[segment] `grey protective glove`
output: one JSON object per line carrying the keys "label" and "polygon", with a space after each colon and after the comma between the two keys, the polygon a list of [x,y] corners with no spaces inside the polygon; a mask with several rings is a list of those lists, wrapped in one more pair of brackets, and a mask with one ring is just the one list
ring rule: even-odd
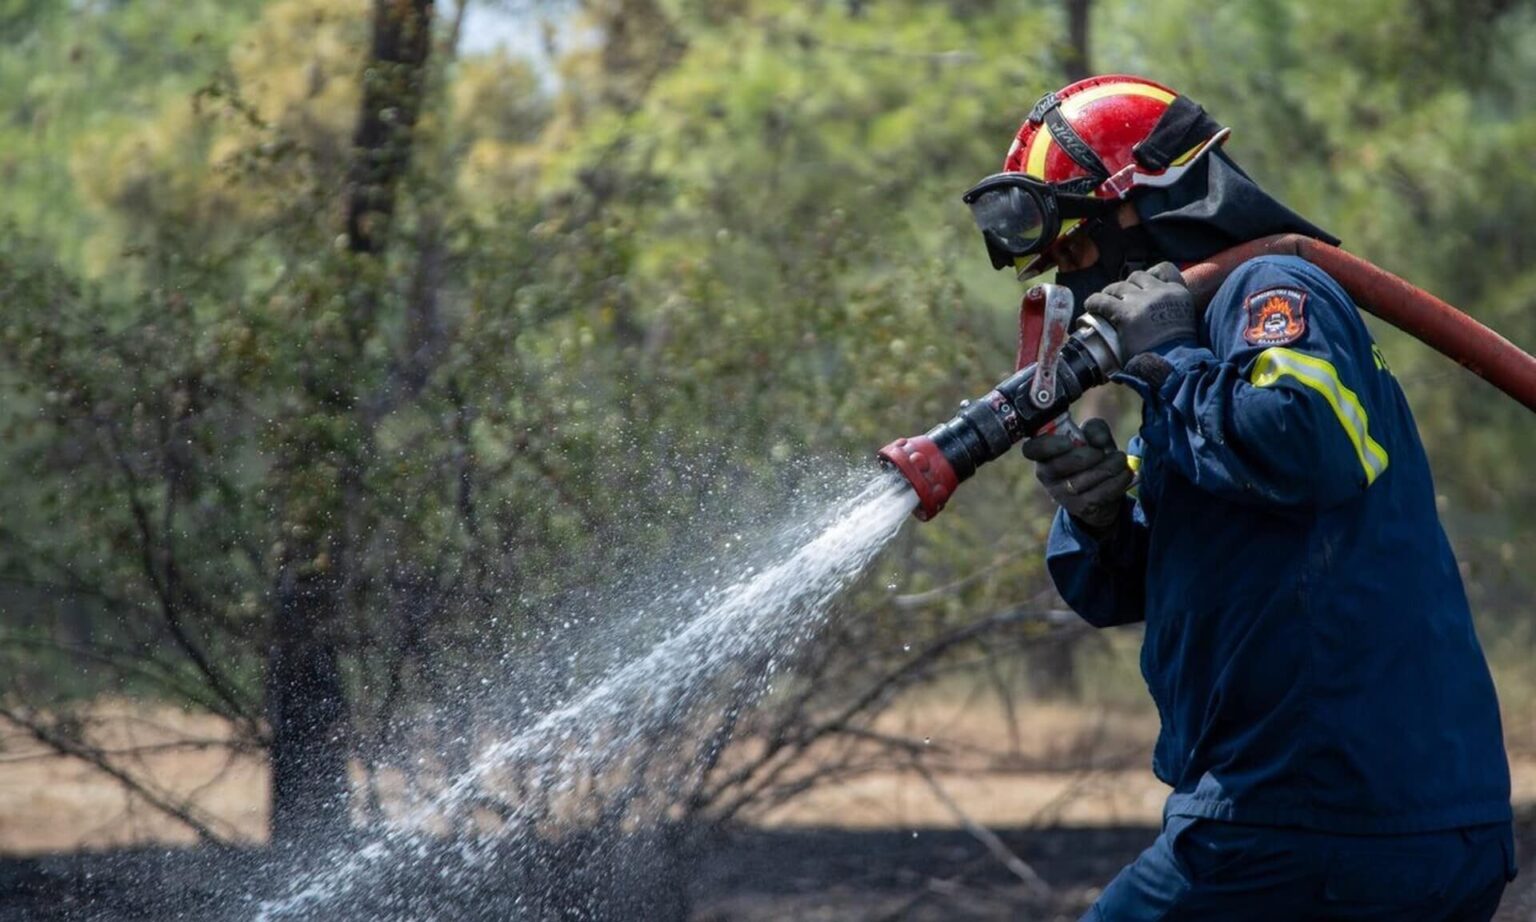
{"label": "grey protective glove", "polygon": [[1052,498],[1098,540],[1110,533],[1119,516],[1123,498],[1133,479],[1125,454],[1117,449],[1113,435],[1104,420],[1095,418],[1082,425],[1082,432],[1087,444],[1077,446],[1065,435],[1054,434],[1027,439],[1023,444],[1021,452],[1028,458],[1037,462],[1037,477]]}
{"label": "grey protective glove", "polygon": [[1089,296],[1084,303],[1085,311],[1101,318],[1113,326],[1119,338],[1122,363],[1170,340],[1195,339],[1196,327],[1193,300],[1180,272],[1171,262],[1162,262],[1145,271],[1134,272],[1125,280],[1108,285],[1100,292]]}

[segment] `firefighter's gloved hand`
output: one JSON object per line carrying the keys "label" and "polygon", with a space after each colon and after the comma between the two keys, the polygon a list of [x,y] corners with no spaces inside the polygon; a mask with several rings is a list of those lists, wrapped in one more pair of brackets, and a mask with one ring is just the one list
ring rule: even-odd
{"label": "firefighter's gloved hand", "polygon": [[1083,423],[1082,432],[1087,444],[1076,445],[1067,436],[1056,434],[1033,437],[1021,445],[1024,456],[1037,462],[1037,477],[1052,498],[1097,540],[1111,533],[1121,511],[1124,495],[1134,479],[1125,454],[1117,449],[1113,435],[1104,420],[1095,418]]}
{"label": "firefighter's gloved hand", "polygon": [[1170,261],[1154,265],[1150,270],[1133,272],[1127,279],[1107,286],[1100,292],[1089,296],[1084,303],[1085,310],[1109,323],[1118,334],[1122,363],[1165,343],[1183,339],[1194,340],[1196,335],[1195,313],[1192,296],[1179,270]]}

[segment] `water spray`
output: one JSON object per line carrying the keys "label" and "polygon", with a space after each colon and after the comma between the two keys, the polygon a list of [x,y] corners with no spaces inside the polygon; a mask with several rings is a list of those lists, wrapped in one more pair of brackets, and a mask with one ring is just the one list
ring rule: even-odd
{"label": "water spray", "polygon": [[[775,676],[818,634],[835,598],[865,570],[905,521],[916,500],[894,475],[860,470],[829,479],[809,495],[821,510],[806,522],[798,512],[779,525],[766,527],[750,547],[700,573],[690,592],[658,591],[653,601],[623,612],[630,621],[668,623],[667,633],[652,645],[621,643],[617,660],[559,702],[524,712],[525,721],[479,748],[466,767],[414,800],[361,843],[340,842],[330,851],[307,856],[305,873],[287,876],[276,895],[255,907],[255,922],[289,922],[327,918],[398,922],[455,918],[450,908],[474,904],[476,918],[521,919],[578,918],[653,918],[654,914],[605,907],[603,892],[582,891],[583,882],[597,881],[598,890],[624,879],[616,867],[582,863],[609,860],[629,844],[619,836],[640,836],[669,822],[673,776],[698,770],[707,748],[724,744],[718,728],[734,725],[717,708],[744,709],[769,692]],[[617,827],[598,827],[598,859],[560,836],[583,830],[561,816],[585,804],[612,811]],[[445,840],[440,833],[499,788],[515,795],[500,812],[496,823]],[[700,717],[716,722],[707,736],[695,736]],[[639,853],[621,874],[647,866],[647,856]],[[666,583],[674,583],[677,567],[667,566]]]}

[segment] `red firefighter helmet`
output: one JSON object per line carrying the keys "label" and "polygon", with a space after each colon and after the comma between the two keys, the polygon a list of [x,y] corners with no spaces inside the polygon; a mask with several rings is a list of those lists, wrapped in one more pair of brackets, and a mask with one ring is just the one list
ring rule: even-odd
{"label": "red firefighter helmet", "polygon": [[1056,185],[1091,177],[1090,169],[1055,139],[1045,117],[1055,111],[1099,161],[1110,176],[1135,162],[1135,148],[1149,137],[1178,94],[1165,86],[1143,78],[1124,75],[1104,75],[1083,79],[1041,99],[1021,126],[1003,164],[1004,171],[1027,173]]}
{"label": "red firefighter helmet", "polygon": [[[1045,231],[1027,244],[1028,234],[1007,234],[1008,228],[1042,223],[1010,213],[1004,217],[1000,194],[977,209],[975,191],[966,195],[986,235],[988,218],[998,225],[989,242],[995,265],[1010,262],[1021,269],[1021,278],[1048,267],[1055,242],[1084,224],[1049,200],[1053,191],[1068,200],[1080,196],[1122,201],[1139,188],[1172,185],[1198,157],[1224,142],[1228,133],[1196,104],[1155,81],[1128,75],[1102,75],[1081,80],[1040,99],[1019,129],[1004,161],[1003,173],[989,178],[994,186],[1011,184],[1030,192],[1031,199],[1015,194],[1012,200],[1046,212]],[[1091,214],[1093,209],[1077,205],[1078,214]],[[1060,211],[1059,226],[1051,222]]]}

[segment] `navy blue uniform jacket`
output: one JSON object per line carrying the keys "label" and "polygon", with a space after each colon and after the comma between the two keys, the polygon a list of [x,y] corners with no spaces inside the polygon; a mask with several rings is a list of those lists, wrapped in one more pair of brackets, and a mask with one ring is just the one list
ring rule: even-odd
{"label": "navy blue uniform jacket", "polygon": [[1348,296],[1330,276],[1296,257],[1260,257],[1241,266],[1228,278],[1205,313],[1199,340],[1159,348],[1173,370],[1159,385],[1121,374],[1144,398],[1142,429],[1128,448],[1140,475],[1114,531],[1101,545],[1059,512],[1049,540],[1047,565],[1062,596],[1087,622],[1105,627],[1146,620],[1141,668],[1163,721],[1153,769],[1173,790],[1165,813],[1345,833],[1408,833],[1509,820],[1509,778],[1494,687],[1474,631],[1456,561],[1439,522],[1429,467],[1405,398]]}

